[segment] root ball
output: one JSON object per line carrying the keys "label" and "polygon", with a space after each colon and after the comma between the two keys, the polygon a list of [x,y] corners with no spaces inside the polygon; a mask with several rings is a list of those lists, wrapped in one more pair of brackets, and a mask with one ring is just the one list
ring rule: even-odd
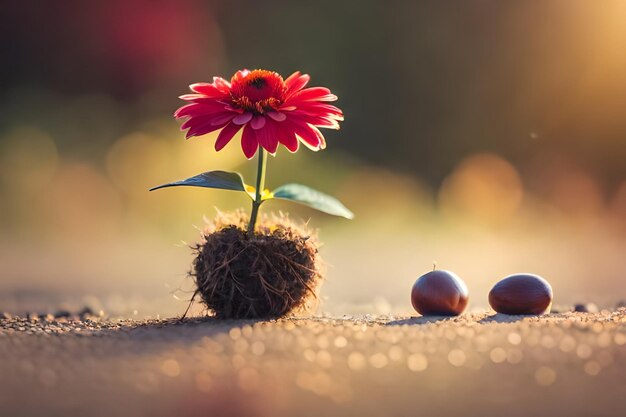
{"label": "root ball", "polygon": [[218,318],[276,318],[298,310],[309,310],[314,307],[321,278],[319,268],[318,245],[316,235],[307,229],[306,225],[298,225],[283,215],[262,218],[253,236],[249,237],[246,231],[247,218],[241,211],[231,215],[219,214],[203,233],[202,241],[193,247],[196,254],[191,274],[197,286],[194,296],[199,295],[207,308]]}

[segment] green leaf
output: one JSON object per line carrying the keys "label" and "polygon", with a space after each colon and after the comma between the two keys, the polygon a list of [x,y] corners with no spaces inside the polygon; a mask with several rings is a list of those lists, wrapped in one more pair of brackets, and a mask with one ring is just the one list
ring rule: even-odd
{"label": "green leaf", "polygon": [[355,215],[339,201],[333,197],[303,185],[293,184],[286,184],[275,189],[272,193],[273,198],[288,200],[293,201],[332,215],[344,217],[351,220]]}
{"label": "green leaf", "polygon": [[209,171],[183,180],[165,184],[151,188],[150,191],[156,190],[162,188],[180,186],[189,186],[241,191],[245,192],[249,195],[241,174],[235,172],[217,171]]}

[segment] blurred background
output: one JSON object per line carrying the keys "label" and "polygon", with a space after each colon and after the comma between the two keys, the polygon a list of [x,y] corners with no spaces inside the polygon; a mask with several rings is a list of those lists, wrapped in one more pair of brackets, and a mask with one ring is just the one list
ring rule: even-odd
{"label": "blurred background", "polygon": [[347,117],[340,132],[325,132],[329,148],[317,154],[305,150],[293,155],[282,149],[269,163],[269,187],[288,181],[302,182],[339,197],[357,215],[354,221],[334,218],[283,202],[269,202],[263,210],[283,210],[319,228],[328,269],[320,311],[335,315],[369,313],[411,313],[410,287],[418,276],[436,266],[456,271],[470,286],[472,308],[487,308],[487,291],[504,275],[524,271],[542,274],[554,286],[556,306],[590,301],[609,308],[626,299],[626,5],[624,1],[423,1],[327,0],[299,2],[120,0],[43,2],[29,0],[4,4],[0,16],[0,311],[21,312],[89,307],[104,314],[143,317],[182,314],[194,287],[187,275],[193,255],[187,246],[198,239],[204,216],[211,219],[216,210],[248,209],[248,198],[232,192],[180,188],[148,193],[149,187],[213,169],[239,170],[251,183],[255,168],[234,142],[218,154],[213,149],[214,136],[185,139],[172,115],[190,83],[233,74],[239,68],[267,68],[288,75],[297,69],[312,75],[312,84],[330,87]]}

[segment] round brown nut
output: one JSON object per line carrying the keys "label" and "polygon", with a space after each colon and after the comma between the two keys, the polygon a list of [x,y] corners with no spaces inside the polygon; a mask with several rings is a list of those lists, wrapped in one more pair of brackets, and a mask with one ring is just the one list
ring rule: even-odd
{"label": "round brown nut", "polygon": [[549,283],[544,279],[536,274],[514,274],[507,277],[498,282],[492,289],[489,294],[489,303],[496,312],[511,315],[523,315],[542,314],[549,313],[553,297],[553,292]]}
{"label": "round brown nut", "polygon": [[436,315],[455,316],[461,314],[467,305],[468,301],[468,290],[466,284],[457,275],[452,272],[444,270],[435,270],[425,274],[418,278],[412,288],[411,297],[412,304],[416,311],[423,315]]}

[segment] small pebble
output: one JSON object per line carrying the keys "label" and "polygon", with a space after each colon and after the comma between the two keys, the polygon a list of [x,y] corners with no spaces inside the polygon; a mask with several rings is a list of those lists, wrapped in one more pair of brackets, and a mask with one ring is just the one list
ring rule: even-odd
{"label": "small pebble", "polygon": [[598,312],[598,306],[592,303],[585,303],[587,304],[581,303],[577,303],[579,304],[575,304],[574,309],[575,312],[596,313]]}
{"label": "small pebble", "polygon": [[72,315],[71,314],[69,311],[65,310],[58,310],[54,313],[54,317],[57,318],[68,318]]}

